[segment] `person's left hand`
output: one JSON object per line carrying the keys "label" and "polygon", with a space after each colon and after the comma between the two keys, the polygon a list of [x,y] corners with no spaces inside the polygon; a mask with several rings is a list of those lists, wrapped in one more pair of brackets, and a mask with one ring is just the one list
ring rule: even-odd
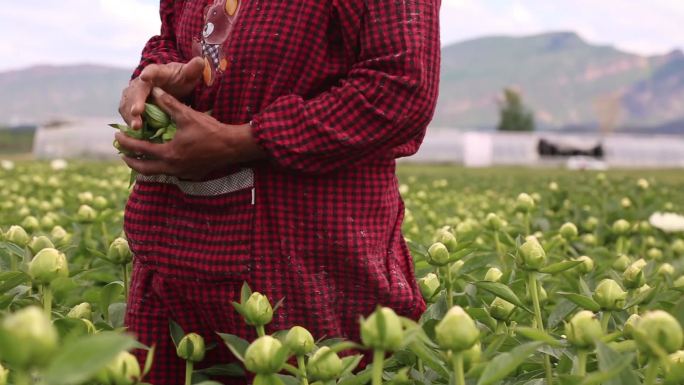
{"label": "person's left hand", "polygon": [[168,113],[177,126],[177,130],[174,139],[164,144],[157,144],[131,138],[120,132],[115,133],[116,140],[126,152],[142,155],[140,159],[123,155],[123,160],[129,167],[143,175],[167,175],[187,179],[201,179],[215,170],[235,164],[258,159],[264,156],[262,151],[253,138],[250,124],[230,125],[224,124],[207,114],[196,111],[180,102],[171,95],[158,88],[153,88],[152,93],[155,103],[163,110]]}

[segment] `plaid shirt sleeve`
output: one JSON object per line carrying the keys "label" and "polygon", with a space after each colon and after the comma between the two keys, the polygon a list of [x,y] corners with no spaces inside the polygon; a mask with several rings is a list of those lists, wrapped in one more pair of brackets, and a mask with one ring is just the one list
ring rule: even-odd
{"label": "plaid shirt sleeve", "polygon": [[138,77],[140,73],[148,64],[163,64],[173,62],[180,62],[181,58],[177,46],[177,42],[174,30],[175,18],[177,11],[176,7],[184,2],[173,0],[161,0],[160,5],[161,31],[159,35],[154,36],[148,41],[143,50],[140,63],[134,72],[132,78]]}
{"label": "plaid shirt sleeve", "polygon": [[[346,76],[336,86],[308,100],[297,94],[283,95],[252,119],[253,132],[258,143],[279,166],[309,173],[324,173],[379,157],[395,157],[414,153],[420,144],[435,107],[439,70],[439,29],[438,22],[439,0],[419,0],[407,1],[385,0],[368,1],[356,0],[335,8],[345,44],[352,46],[358,57]],[[344,27],[356,24],[358,29]]]}

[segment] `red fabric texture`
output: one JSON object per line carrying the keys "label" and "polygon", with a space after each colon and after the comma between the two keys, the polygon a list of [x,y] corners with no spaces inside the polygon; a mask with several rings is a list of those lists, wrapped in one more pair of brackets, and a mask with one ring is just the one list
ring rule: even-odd
{"label": "red fabric texture", "polygon": [[[188,195],[172,184],[137,181],[125,211],[125,231],[136,258],[126,323],[143,343],[157,345],[157,358],[148,382],[157,385],[182,383],[183,362],[177,359],[168,332],[168,318],[173,318],[188,332],[198,332],[213,340],[213,331],[236,334],[251,340],[254,332],[241,321],[229,302],[239,299],[239,288],[243,281],[273,300],[285,299],[267,332],[302,324],[317,337],[342,337],[359,340],[359,317],[370,314],[378,304],[391,307],[401,315],[417,318],[426,308],[414,279],[413,264],[400,230],[404,211],[395,176],[395,158],[416,152],[435,108],[439,71],[439,0],[308,0],[288,1],[250,0],[242,4],[229,40],[222,47],[228,66],[209,87],[200,85],[190,100],[195,110],[212,110],[212,115],[224,123],[239,124],[252,121],[256,139],[269,155],[266,161],[235,166],[254,169],[254,187],[216,196]],[[211,2],[161,0],[162,33],[148,41],[135,76],[149,63],[185,62],[192,58],[192,40],[202,36],[205,8]],[[230,361],[230,354],[221,346],[207,360]]]}

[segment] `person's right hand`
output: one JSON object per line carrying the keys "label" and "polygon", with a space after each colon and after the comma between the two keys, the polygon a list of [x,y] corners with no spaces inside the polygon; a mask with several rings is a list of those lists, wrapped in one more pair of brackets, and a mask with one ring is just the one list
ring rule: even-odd
{"label": "person's right hand", "polygon": [[182,99],[190,94],[202,78],[204,67],[204,60],[200,57],[196,57],[186,63],[151,64],[144,68],[139,77],[135,78],[122,93],[119,108],[119,113],[127,124],[134,129],[140,129],[142,125],[142,114],[145,108],[145,103],[148,98],[153,87],[158,87],[169,93],[178,99]]}

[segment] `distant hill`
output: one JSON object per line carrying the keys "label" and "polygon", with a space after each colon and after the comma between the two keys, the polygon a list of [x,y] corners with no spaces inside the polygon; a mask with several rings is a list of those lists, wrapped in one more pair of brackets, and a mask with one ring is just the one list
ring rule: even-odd
{"label": "distant hill", "polygon": [[[498,36],[475,39],[443,47],[440,94],[433,126],[472,129],[493,129],[498,121],[497,101],[504,87],[514,87],[522,93],[525,103],[534,110],[538,126],[542,129],[570,129],[588,131],[596,130],[598,126],[616,126],[629,131],[649,131],[684,132],[684,53],[676,51],[666,55],[647,57],[624,52],[610,46],[592,45],[572,32],[557,32],[525,37]],[[115,116],[121,90],[127,84],[131,70],[96,66],[41,66],[18,71],[0,73],[0,125],[10,123],[37,123],[54,118],[80,116]]]}
{"label": "distant hill", "polygon": [[131,70],[93,65],[75,65],[73,66],[40,66],[14,71],[0,73],[0,125],[15,124],[34,124],[67,117],[92,116],[118,116],[117,110],[121,92],[130,79]]}
{"label": "distant hill", "polygon": [[561,32],[519,38],[511,37],[489,37],[472,40],[444,47],[438,110],[434,121],[435,125],[455,125],[470,128],[493,128],[498,120],[497,99],[504,87],[513,87],[521,91],[527,104],[532,108],[541,127],[551,129],[572,126],[597,127],[601,120],[617,119],[618,126],[649,127],[665,125],[672,121],[684,118],[684,62],[682,53],[677,51],[665,56],[647,57],[626,53],[612,47],[589,44],[575,33]]}

